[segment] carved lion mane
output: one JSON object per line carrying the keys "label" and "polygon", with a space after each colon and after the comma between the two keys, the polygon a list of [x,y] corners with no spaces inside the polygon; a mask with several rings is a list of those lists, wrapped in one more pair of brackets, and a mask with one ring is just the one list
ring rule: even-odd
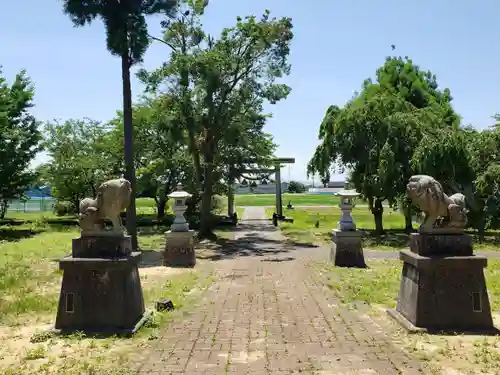
{"label": "carved lion mane", "polygon": [[438,218],[448,218],[445,227],[450,228],[464,228],[466,224],[466,212],[465,197],[462,193],[457,193],[449,197],[444,192],[441,184],[431,176],[423,175],[414,175],[409,180],[407,187],[407,192],[409,197],[425,214],[425,219],[420,229],[422,231],[432,231]]}

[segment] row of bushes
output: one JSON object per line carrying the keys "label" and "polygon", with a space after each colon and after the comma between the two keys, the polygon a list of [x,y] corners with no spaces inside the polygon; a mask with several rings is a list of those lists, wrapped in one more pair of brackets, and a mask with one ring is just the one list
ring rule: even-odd
{"label": "row of bushes", "polygon": [[[77,214],[75,206],[71,202],[67,201],[58,201],[53,205],[53,210],[56,216],[62,216],[75,215]],[[212,198],[212,209],[215,213],[219,213],[225,206],[224,201],[224,197],[215,194]]]}

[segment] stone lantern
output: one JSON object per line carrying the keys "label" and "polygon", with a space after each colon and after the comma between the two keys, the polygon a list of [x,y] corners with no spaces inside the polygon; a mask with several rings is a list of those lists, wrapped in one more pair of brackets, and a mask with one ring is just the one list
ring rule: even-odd
{"label": "stone lantern", "polygon": [[189,225],[184,216],[187,209],[186,202],[192,195],[183,190],[183,186],[179,183],[177,186],[177,190],[168,195],[169,199],[173,200],[173,209],[175,216],[174,220],[169,231],[165,233],[166,241],[163,264],[164,266],[179,267],[193,267],[196,263],[196,256],[194,248],[194,231],[189,229]]}
{"label": "stone lantern", "polygon": [[341,218],[337,224],[337,228],[332,231],[332,246],[330,259],[336,266],[345,267],[351,267],[366,268],[362,246],[362,233],[356,230],[356,226],[351,214],[354,204],[355,198],[361,194],[353,190],[341,190],[336,195],[340,197],[340,202],[339,206],[342,213]]}
{"label": "stone lantern", "polygon": [[171,232],[184,232],[189,231],[189,226],[187,222],[184,217],[184,213],[185,213],[187,209],[186,200],[192,196],[192,195],[183,190],[183,186],[180,182],[177,186],[177,190],[168,195],[169,199],[173,200],[173,205],[172,210],[174,211],[175,217],[174,221],[171,227]]}
{"label": "stone lantern", "polygon": [[337,229],[341,231],[355,231],[356,227],[355,223],[351,215],[352,210],[354,207],[354,201],[360,194],[353,190],[343,190],[336,193],[341,198],[339,206],[343,215],[337,225]]}

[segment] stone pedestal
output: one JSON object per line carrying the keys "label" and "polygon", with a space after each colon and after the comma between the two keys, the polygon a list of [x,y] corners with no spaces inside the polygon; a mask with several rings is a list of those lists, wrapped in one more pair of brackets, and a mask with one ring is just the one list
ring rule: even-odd
{"label": "stone pedestal", "polygon": [[[58,260],[59,264],[59,269],[63,271],[63,277],[56,320],[55,329],[66,332],[82,331],[88,333],[123,334],[132,334],[143,325],[149,316],[145,311],[143,296],[138,270],[138,264],[141,258],[141,253],[127,251],[131,248],[130,237],[104,234],[100,237],[97,233],[95,236],[83,237],[73,240],[73,253],[80,256],[68,256]],[[100,254],[106,255],[101,257],[96,257]]]}
{"label": "stone pedestal", "polygon": [[336,229],[332,231],[332,240],[333,242],[330,256],[330,260],[334,263],[335,266],[344,267],[351,267],[366,268],[362,246],[362,233],[358,231],[341,231]]}
{"label": "stone pedestal", "polygon": [[423,256],[431,256],[435,255],[444,256],[473,256],[472,238],[471,236],[463,233],[449,234],[429,234],[411,233],[409,244],[411,252]]}
{"label": "stone pedestal", "polygon": [[471,238],[465,234],[413,234],[410,239],[410,251],[406,250],[400,252],[400,259],[404,261],[399,294],[396,309],[389,310],[389,314],[393,317],[404,327],[410,331],[490,331],[494,329],[489,300],[483,271],[487,264],[486,257],[472,255]]}
{"label": "stone pedestal", "polygon": [[131,240],[130,236],[127,236],[120,233],[112,232],[98,232],[94,233],[83,233],[81,237],[72,240],[72,256],[75,258],[117,258],[129,256],[132,252]]}
{"label": "stone pedestal", "polygon": [[194,267],[196,263],[196,255],[194,247],[194,236],[195,232],[192,230],[184,231],[179,232],[171,231],[166,232],[166,241],[163,265],[171,267]]}

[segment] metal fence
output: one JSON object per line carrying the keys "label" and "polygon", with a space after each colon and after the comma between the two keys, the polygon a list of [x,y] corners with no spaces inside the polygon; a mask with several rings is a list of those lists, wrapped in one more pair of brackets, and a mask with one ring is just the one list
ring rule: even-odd
{"label": "metal fence", "polygon": [[32,198],[26,201],[17,200],[13,200],[9,202],[9,206],[7,210],[9,212],[44,212],[53,211],[53,207],[56,201],[54,198],[47,198]]}

